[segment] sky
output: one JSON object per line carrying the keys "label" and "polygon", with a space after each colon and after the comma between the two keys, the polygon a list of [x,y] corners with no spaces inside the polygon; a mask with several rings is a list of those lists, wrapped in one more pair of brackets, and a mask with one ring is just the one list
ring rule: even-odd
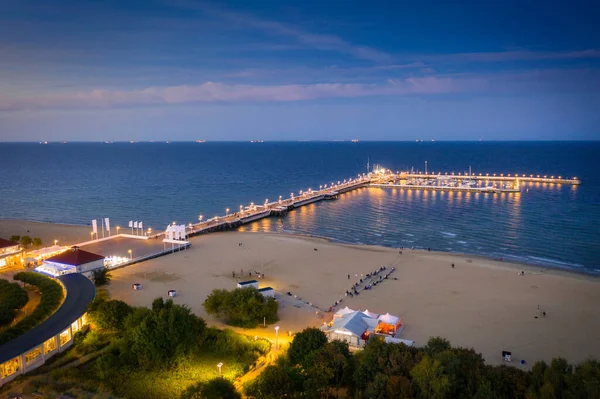
{"label": "sky", "polygon": [[58,1],[0,0],[0,141],[207,140],[555,140],[600,140],[600,5],[593,1],[492,1],[277,0],[211,1],[181,0]]}

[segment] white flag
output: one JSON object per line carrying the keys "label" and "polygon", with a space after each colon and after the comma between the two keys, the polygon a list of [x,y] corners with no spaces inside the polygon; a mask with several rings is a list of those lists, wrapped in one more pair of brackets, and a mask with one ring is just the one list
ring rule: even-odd
{"label": "white flag", "polygon": [[138,228],[138,223],[136,220],[133,225],[134,228]]}
{"label": "white flag", "polygon": [[143,229],[143,226],[141,220],[138,225],[139,228],[142,229]]}
{"label": "white flag", "polygon": [[92,220],[93,233],[96,234],[97,234],[97,220]]}
{"label": "white flag", "polygon": [[133,226],[133,221],[129,221],[128,227],[132,228]]}
{"label": "white flag", "polygon": [[110,232],[110,225],[109,218],[105,218],[104,221],[105,219],[105,223],[107,231]]}

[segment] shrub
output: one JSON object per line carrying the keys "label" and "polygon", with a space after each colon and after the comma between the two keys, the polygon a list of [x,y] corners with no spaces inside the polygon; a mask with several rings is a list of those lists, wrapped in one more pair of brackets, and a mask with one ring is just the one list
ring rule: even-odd
{"label": "shrub", "polygon": [[42,294],[41,301],[34,311],[15,325],[0,334],[0,345],[15,338],[19,335],[29,330],[42,322],[56,311],[60,306],[64,297],[63,287],[57,282],[50,278],[35,272],[21,272],[16,274],[13,278],[38,287]]}
{"label": "shrub", "polygon": [[109,271],[106,267],[103,267],[92,271],[92,279],[94,283],[96,286],[100,286],[105,285],[109,283],[112,277]]}
{"label": "shrub", "polygon": [[100,328],[117,330],[122,331],[124,330],[124,324],[125,320],[134,310],[125,302],[118,300],[111,300],[109,301],[103,301],[98,304],[96,308],[91,314],[93,320]]}
{"label": "shrub", "polygon": [[16,283],[11,283],[4,279],[0,279],[0,326],[9,325],[15,318],[17,310],[25,306],[28,300],[27,292]]}
{"label": "shrub", "polygon": [[201,382],[188,387],[181,395],[181,399],[241,399],[241,395],[236,390],[231,381],[223,378],[215,378],[207,382]]}
{"label": "shrub", "polygon": [[203,305],[207,313],[214,315],[225,320],[228,324],[241,327],[252,328],[260,324],[266,319],[266,322],[271,323],[278,321],[277,313],[278,305],[274,298],[266,298],[253,287],[249,288],[237,289],[231,291],[215,289],[207,298]]}

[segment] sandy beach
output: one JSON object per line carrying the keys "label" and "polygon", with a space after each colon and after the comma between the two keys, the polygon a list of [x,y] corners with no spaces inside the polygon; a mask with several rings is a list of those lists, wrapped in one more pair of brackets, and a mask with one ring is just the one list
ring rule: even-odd
{"label": "sandy beach", "polygon": [[[489,363],[500,364],[502,350],[512,351],[514,360],[526,359],[528,367],[536,360],[548,360],[560,355],[575,363],[591,356],[600,357],[600,310],[597,306],[600,300],[600,279],[571,273],[490,260],[476,257],[405,249],[401,256],[396,249],[367,246],[350,246],[319,239],[286,235],[232,232],[206,235],[192,240],[192,249],[114,271],[114,278],[109,289],[113,298],[122,299],[134,305],[148,306],[156,296],[166,296],[167,289],[177,289],[179,294],[175,302],[188,305],[211,324],[220,324],[204,312],[201,304],[213,288],[235,288],[237,280],[231,273],[257,271],[265,274],[265,278],[259,280],[260,286],[271,286],[280,293],[291,292],[323,309],[328,309],[336,300],[343,299],[341,306],[381,313],[387,312],[400,316],[406,325],[402,337],[423,345],[430,336],[443,336],[456,345],[473,348],[482,353]],[[297,331],[309,325],[317,326],[332,317],[330,313],[319,319],[308,305],[297,309],[287,295],[282,294],[281,331]],[[344,292],[363,274],[373,271],[384,265],[396,267],[394,277],[353,298],[345,297]],[[138,281],[144,285],[143,291],[132,291],[130,285]],[[538,305],[548,316],[536,318]],[[269,328],[258,335],[272,335]]]}
{"label": "sandy beach", "polygon": [[[501,350],[512,351],[514,360],[526,359],[528,368],[536,360],[549,360],[559,355],[575,363],[592,356],[600,359],[600,279],[584,275],[492,260],[474,256],[403,249],[401,256],[398,249],[370,246],[350,246],[316,238],[279,234],[230,232],[211,234],[191,239],[192,247],[184,251],[113,271],[113,282],[108,286],[112,298],[121,299],[133,305],[149,306],[154,298],[167,295],[168,289],[176,289],[179,295],[174,302],[187,305],[211,325],[223,325],[205,312],[201,304],[214,288],[234,289],[243,269],[243,279],[248,279],[248,272],[264,272],[265,278],[259,280],[260,286],[272,286],[280,295],[280,342],[287,340],[283,332],[300,330],[308,326],[318,326],[331,318],[331,313],[321,312],[320,318],[316,309],[284,294],[288,291],[326,311],[337,300],[343,299],[339,306],[401,316],[405,327],[401,336],[422,345],[432,336],[443,336],[456,345],[473,348],[483,354],[488,363],[501,364]],[[15,226],[30,230],[32,235],[75,240],[88,232],[84,227],[15,222]],[[382,266],[396,267],[393,277],[352,299],[343,294],[363,275]],[[265,329],[260,328],[246,333],[275,338],[272,326]],[[143,283],[142,291],[131,291],[132,283]],[[536,318],[538,305],[548,316]],[[0,225],[0,232],[8,231],[4,220]],[[19,230],[9,226],[12,234],[19,234]]]}
{"label": "sandy beach", "polygon": [[0,237],[6,239],[13,235],[18,235],[23,236],[27,235],[33,238],[37,237],[41,238],[45,246],[52,245],[56,239],[59,245],[71,245],[91,239],[90,238],[91,227],[73,225],[59,224],[54,224],[39,222],[0,219]]}

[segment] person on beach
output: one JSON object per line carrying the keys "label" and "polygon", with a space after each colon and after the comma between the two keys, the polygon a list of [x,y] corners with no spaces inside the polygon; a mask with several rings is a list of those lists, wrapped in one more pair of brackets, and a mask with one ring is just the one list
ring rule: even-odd
{"label": "person on beach", "polygon": [[451,266],[454,270],[455,267],[455,265],[453,262]]}
{"label": "person on beach", "polygon": [[232,272],[232,277],[235,278],[235,271]]}

